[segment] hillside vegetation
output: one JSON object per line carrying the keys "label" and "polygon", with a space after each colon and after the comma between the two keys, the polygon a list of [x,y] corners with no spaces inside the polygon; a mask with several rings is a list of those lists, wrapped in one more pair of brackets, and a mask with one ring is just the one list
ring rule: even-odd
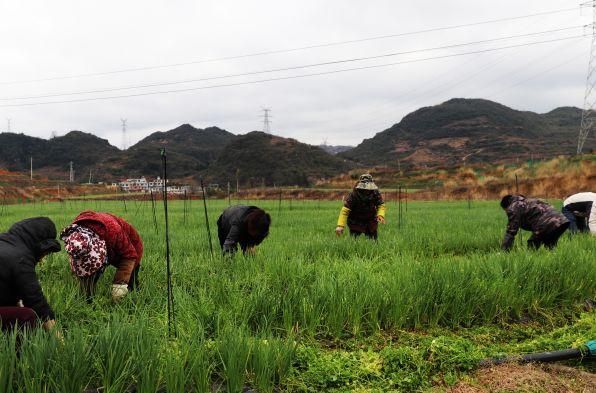
{"label": "hillside vegetation", "polygon": [[[473,163],[505,163],[528,159],[551,158],[558,155],[575,153],[578,132],[581,116],[581,109],[569,107],[558,108],[546,114],[518,111],[492,101],[477,99],[453,99],[439,105],[422,108],[404,117],[402,121],[364,141],[353,149],[339,155],[365,165],[386,165],[408,169],[447,167]],[[586,152],[596,147],[595,139],[591,138],[585,145]]]}
{"label": "hillside vegetation", "polygon": [[348,170],[351,166],[342,159],[330,155],[321,148],[301,143],[293,139],[288,139],[256,131],[235,138],[231,143],[224,148],[218,158],[206,172],[206,177],[212,181],[222,183],[235,180],[237,173],[241,183],[249,186],[272,185],[299,185],[303,186],[311,184],[322,178],[328,178]]}
{"label": "hillside vegetation", "polygon": [[[46,140],[20,134],[0,133],[0,166],[13,171],[28,172],[31,156],[36,173],[55,179],[68,179],[69,161],[74,161],[76,182],[88,181],[90,174],[94,181],[111,181],[124,178],[141,176],[154,177],[161,175],[160,149],[167,148],[170,178],[195,184],[201,177],[210,182],[222,184],[239,182],[244,188],[263,185],[303,186],[312,185],[346,173],[351,168],[383,167],[395,168],[410,175],[424,171],[451,170],[459,166],[506,164],[527,160],[541,160],[574,153],[581,113],[579,108],[561,107],[545,114],[518,111],[488,100],[472,99],[453,99],[439,105],[422,108],[404,117],[399,123],[352,148],[345,146],[312,146],[290,139],[258,132],[236,135],[216,127],[201,129],[185,124],[169,131],[153,133],[125,151],[121,151],[104,140],[88,133],[73,131],[63,136]],[[596,147],[595,138],[591,137],[585,144],[586,152]]]}

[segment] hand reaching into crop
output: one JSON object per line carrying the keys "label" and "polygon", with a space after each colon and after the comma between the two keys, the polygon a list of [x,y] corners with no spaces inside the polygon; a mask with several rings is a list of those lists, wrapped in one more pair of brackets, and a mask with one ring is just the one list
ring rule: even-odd
{"label": "hand reaching into crop", "polygon": [[112,287],[112,299],[114,302],[118,302],[128,294],[128,288],[127,284],[113,284]]}
{"label": "hand reaching into crop", "polygon": [[344,231],[344,227],[338,226],[335,230],[336,236],[340,236],[342,235]]}
{"label": "hand reaching into crop", "polygon": [[382,224],[386,224],[386,221],[384,217],[382,216],[377,216],[377,222],[380,222]]}
{"label": "hand reaching into crop", "polygon": [[246,251],[246,254],[249,255],[255,255],[256,253],[256,246],[251,246],[253,247],[248,247]]}
{"label": "hand reaching into crop", "polygon": [[58,328],[56,328],[56,321],[53,319],[51,319],[46,321],[42,324],[42,328],[46,331],[48,332],[52,332],[57,339],[62,343],[64,343],[64,338],[62,334]]}

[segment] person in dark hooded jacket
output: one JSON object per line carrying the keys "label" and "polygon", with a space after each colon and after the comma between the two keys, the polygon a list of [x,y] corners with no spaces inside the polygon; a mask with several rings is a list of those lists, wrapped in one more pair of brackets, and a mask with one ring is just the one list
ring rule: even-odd
{"label": "person in dark hooded jacket", "polygon": [[537,198],[527,198],[522,195],[505,195],[501,201],[501,206],[505,211],[508,217],[508,223],[502,246],[503,251],[509,251],[513,245],[514,239],[519,229],[521,228],[532,232],[532,236],[527,241],[528,247],[536,249],[543,245],[547,248],[551,249],[555,247],[559,238],[569,226],[569,220],[562,214],[555,210],[553,206]]}
{"label": "person in dark hooded jacket", "polygon": [[44,295],[35,270],[37,263],[48,254],[60,251],[60,245],[56,238],[57,233],[55,225],[48,217],[38,217],[24,220],[16,223],[5,233],[0,234],[0,314],[2,330],[7,330],[16,327],[33,327],[40,320],[45,330],[51,330],[55,324],[55,315]]}
{"label": "person in dark hooded jacket", "polygon": [[249,253],[254,253],[257,246],[268,236],[271,219],[270,215],[263,210],[255,206],[250,206],[239,205],[226,208],[217,221],[220,245],[224,254],[234,254],[237,250],[237,245],[239,244],[244,254]]}

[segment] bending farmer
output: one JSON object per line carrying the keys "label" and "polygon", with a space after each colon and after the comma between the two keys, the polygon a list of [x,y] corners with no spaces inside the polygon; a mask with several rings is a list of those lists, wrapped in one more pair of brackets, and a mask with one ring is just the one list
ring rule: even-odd
{"label": "bending farmer", "polygon": [[54,253],[60,251],[60,245],[56,238],[57,233],[55,225],[48,217],[39,217],[24,220],[14,224],[7,232],[0,235],[0,323],[3,331],[18,327],[34,327],[39,319],[43,324],[45,331],[53,328],[55,324],[55,316],[44,295],[35,271],[36,266],[48,253]]}
{"label": "bending farmer", "polygon": [[335,231],[338,237],[343,233],[346,222],[350,230],[350,234],[355,237],[365,234],[367,238],[377,239],[378,222],[385,224],[385,204],[376,184],[375,184],[371,175],[367,174],[363,174],[354,188],[347,197],[339,215],[337,226]]}
{"label": "bending farmer", "polygon": [[536,198],[527,198],[521,195],[507,195],[501,199],[501,206],[505,211],[508,217],[508,223],[502,246],[503,251],[509,251],[513,245],[514,239],[520,227],[521,228],[532,232],[532,236],[527,241],[528,247],[536,249],[543,245],[547,248],[551,249],[555,247],[559,238],[569,226],[569,222],[562,214],[558,212],[550,205]]}
{"label": "bending farmer", "polygon": [[583,192],[569,196],[563,203],[562,212],[569,221],[570,223],[569,229],[571,233],[580,232],[591,232],[592,235],[596,235],[596,193],[590,192]]}
{"label": "bending farmer", "polygon": [[240,244],[243,253],[254,253],[257,246],[268,236],[271,219],[270,215],[263,210],[255,206],[250,206],[239,205],[226,208],[219,218],[217,222],[220,245],[224,254],[234,254],[237,250],[237,244]]}
{"label": "bending farmer", "polygon": [[78,215],[71,225],[65,228],[60,235],[65,244],[65,248],[70,258],[71,271],[79,278],[88,300],[90,302],[95,290],[95,286],[108,264],[114,266],[117,270],[114,276],[112,287],[112,299],[116,302],[123,298],[128,292],[134,290],[138,285],[138,277],[143,251],[143,243],[136,229],[123,219],[112,214],[89,211],[85,211]]}

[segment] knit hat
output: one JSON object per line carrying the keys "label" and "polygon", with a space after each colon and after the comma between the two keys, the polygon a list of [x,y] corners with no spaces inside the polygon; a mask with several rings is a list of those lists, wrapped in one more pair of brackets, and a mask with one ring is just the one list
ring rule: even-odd
{"label": "knit hat", "polygon": [[357,189],[368,190],[378,190],[378,186],[374,183],[372,176],[369,174],[364,174],[360,176],[359,181],[356,186],[355,188]]}

